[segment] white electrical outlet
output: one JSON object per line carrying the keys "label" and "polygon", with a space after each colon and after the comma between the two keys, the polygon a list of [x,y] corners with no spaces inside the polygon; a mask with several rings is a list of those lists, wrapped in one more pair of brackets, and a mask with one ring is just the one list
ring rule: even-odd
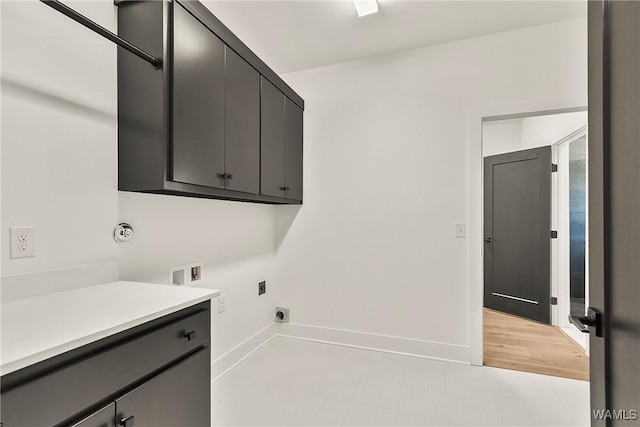
{"label": "white electrical outlet", "polygon": [[10,227],[10,257],[11,259],[35,257],[35,227]]}
{"label": "white electrical outlet", "polygon": [[466,236],[466,224],[464,223],[456,223],[455,226],[455,237],[458,238],[465,238]]}
{"label": "white electrical outlet", "polygon": [[218,298],[218,313],[222,313],[226,311],[226,296],[224,295],[220,295]]}

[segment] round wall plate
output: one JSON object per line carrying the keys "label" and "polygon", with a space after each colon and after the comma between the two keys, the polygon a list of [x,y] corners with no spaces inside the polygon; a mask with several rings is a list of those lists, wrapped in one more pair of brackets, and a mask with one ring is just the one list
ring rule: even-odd
{"label": "round wall plate", "polygon": [[123,243],[127,242],[132,239],[133,235],[133,230],[132,226],[127,223],[120,223],[115,227],[113,236],[115,241],[119,243]]}

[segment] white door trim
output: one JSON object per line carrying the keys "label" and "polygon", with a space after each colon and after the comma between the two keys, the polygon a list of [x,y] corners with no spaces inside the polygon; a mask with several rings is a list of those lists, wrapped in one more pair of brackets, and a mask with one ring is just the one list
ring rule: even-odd
{"label": "white door trim", "polygon": [[483,303],[483,252],[484,248],[483,239],[483,167],[482,144],[482,121],[488,121],[529,116],[582,111],[586,110],[586,98],[567,98],[533,100],[522,103],[477,106],[469,110],[469,162],[468,213],[469,222],[468,237],[469,263],[469,287],[470,309],[469,320],[470,342],[470,363],[481,366],[483,362],[483,317],[482,313]]}

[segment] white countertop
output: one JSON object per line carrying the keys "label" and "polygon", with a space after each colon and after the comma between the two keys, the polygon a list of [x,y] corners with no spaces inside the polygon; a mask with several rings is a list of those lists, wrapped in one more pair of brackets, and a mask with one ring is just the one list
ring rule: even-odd
{"label": "white countertop", "polygon": [[4,375],[49,358],[139,325],[179,310],[220,295],[220,291],[202,288],[172,286],[133,282],[119,281],[13,301],[1,305],[1,331],[0,374]]}

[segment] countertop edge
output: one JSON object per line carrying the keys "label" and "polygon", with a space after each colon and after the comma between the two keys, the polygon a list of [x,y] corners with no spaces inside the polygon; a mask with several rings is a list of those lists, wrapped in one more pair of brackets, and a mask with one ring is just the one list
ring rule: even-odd
{"label": "countertop edge", "polygon": [[96,332],[71,341],[66,342],[37,353],[4,363],[0,362],[0,375],[3,376],[64,353],[70,351],[99,340],[116,334],[172,313],[197,304],[214,298],[220,296],[221,291],[205,288],[196,288],[202,290],[210,290],[208,294],[199,296],[184,302],[147,314]]}

